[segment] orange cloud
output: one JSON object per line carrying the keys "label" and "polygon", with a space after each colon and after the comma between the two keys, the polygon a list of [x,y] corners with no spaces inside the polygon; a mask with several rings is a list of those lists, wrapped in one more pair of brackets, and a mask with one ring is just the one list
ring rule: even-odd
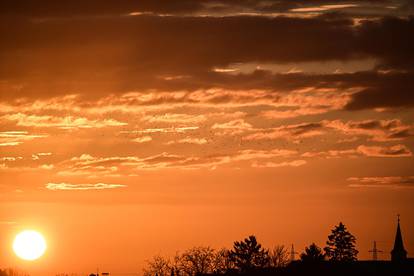
{"label": "orange cloud", "polygon": [[293,161],[276,163],[274,162],[266,162],[262,163],[256,162],[258,161],[253,162],[252,167],[259,168],[269,168],[288,167],[298,167],[306,164],[308,162],[304,160],[295,160]]}
{"label": "orange cloud", "polygon": [[199,123],[207,120],[206,116],[202,115],[177,114],[165,113],[167,114],[157,115],[147,115],[142,118],[143,121],[146,121],[150,123],[176,123],[180,124],[195,123]]}
{"label": "orange cloud", "polygon": [[326,133],[324,132],[322,123],[299,123],[301,124],[287,125],[269,129],[264,129],[258,132],[249,135],[242,138],[245,140],[252,140],[275,139],[294,139],[292,140],[306,138],[323,135],[322,134]]}
{"label": "orange cloud", "polygon": [[25,141],[29,141],[37,138],[41,138],[48,137],[48,135],[44,134],[29,134],[29,132],[25,131],[3,131],[5,132],[0,132],[0,146],[16,146],[21,144]]}
{"label": "orange cloud", "polygon": [[124,126],[128,124],[126,123],[111,119],[97,120],[90,120],[86,118],[82,117],[76,118],[72,116],[62,117],[58,117],[47,115],[29,115],[22,113],[18,113],[16,114],[10,114],[2,116],[1,119],[12,121],[16,121],[16,125],[20,126],[33,127],[55,127],[63,129],[90,128],[98,128],[114,126]]}
{"label": "orange cloud", "polygon": [[398,140],[414,136],[414,125],[405,125],[400,121],[402,120],[394,119],[391,120],[373,120],[353,121],[343,122],[339,120],[329,121],[323,121],[324,125],[329,128],[339,131],[346,135],[362,136],[366,136],[371,137],[371,140],[380,142]]}
{"label": "orange cloud", "polygon": [[199,127],[197,126],[187,126],[185,127],[178,127],[158,128],[148,128],[140,130],[122,131],[119,133],[124,134],[151,133],[182,133],[199,129]]}
{"label": "orange cloud", "polygon": [[141,136],[143,137],[138,137],[133,139],[132,141],[138,143],[143,143],[147,142],[152,141],[152,137],[150,136]]}
{"label": "orange cloud", "polygon": [[208,143],[207,139],[203,138],[195,138],[188,137],[174,141],[169,141],[166,143],[167,145],[180,144],[194,144],[201,145],[206,144]]}
{"label": "orange cloud", "polygon": [[404,145],[398,144],[400,145],[389,146],[391,147],[381,146],[363,146],[365,145],[358,146],[357,151],[362,154],[366,156],[373,157],[410,157],[412,156],[412,152]]}
{"label": "orange cloud", "polygon": [[224,123],[215,123],[211,128],[216,130],[220,130],[215,134],[222,135],[233,135],[240,134],[246,131],[253,130],[253,128],[251,124],[246,122],[242,119],[237,119]]}
{"label": "orange cloud", "polygon": [[327,158],[335,158],[348,157],[352,158],[360,156],[375,157],[412,157],[412,152],[406,146],[399,144],[400,145],[388,146],[375,146],[359,145],[356,149],[334,150],[315,152],[306,152],[301,155],[303,157],[312,158],[316,157]]}
{"label": "orange cloud", "polygon": [[60,183],[47,183],[46,186],[47,189],[55,191],[60,190],[68,191],[69,190],[79,191],[90,190],[99,190],[108,189],[123,188],[127,185],[115,184],[98,183],[94,184],[80,184]]}
{"label": "orange cloud", "polygon": [[382,177],[351,177],[346,180],[353,183],[348,185],[349,187],[358,188],[414,188],[414,176],[388,176]]}

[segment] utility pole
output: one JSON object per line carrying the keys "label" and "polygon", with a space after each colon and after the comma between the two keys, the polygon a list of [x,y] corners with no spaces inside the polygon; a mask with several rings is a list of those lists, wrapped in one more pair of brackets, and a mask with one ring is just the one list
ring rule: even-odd
{"label": "utility pole", "polygon": [[373,244],[373,249],[368,252],[372,253],[372,259],[373,261],[377,261],[378,259],[378,253],[382,253],[383,251],[377,249],[376,241],[374,241]]}

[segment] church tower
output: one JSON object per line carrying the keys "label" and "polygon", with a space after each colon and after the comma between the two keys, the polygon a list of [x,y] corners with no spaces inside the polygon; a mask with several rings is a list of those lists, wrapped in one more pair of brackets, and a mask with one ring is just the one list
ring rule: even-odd
{"label": "church tower", "polygon": [[395,238],[394,247],[392,251],[391,252],[391,260],[397,262],[403,261],[407,259],[407,252],[404,248],[402,236],[400,226],[400,216],[398,215],[397,229]]}

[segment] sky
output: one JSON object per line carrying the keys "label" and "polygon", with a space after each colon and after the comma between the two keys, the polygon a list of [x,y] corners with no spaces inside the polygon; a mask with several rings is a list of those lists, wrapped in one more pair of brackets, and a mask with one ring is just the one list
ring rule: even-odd
{"label": "sky", "polygon": [[[101,1],[3,0],[0,7],[0,267],[20,267],[34,276],[47,276],[62,272],[85,273],[99,269],[116,273],[140,273],[146,260],[157,254],[169,256],[193,246],[231,247],[233,242],[253,233],[265,247],[294,244],[297,252],[313,242],[323,247],[332,227],[342,221],[356,237],[360,259],[370,259],[373,240],[384,253],[378,257],[389,260],[395,234],[397,213],[401,215],[401,224],[406,250],[414,257],[414,108],[414,5],[412,1],[396,0],[325,1],[321,0],[263,0]],[[10,249],[14,236],[23,229],[35,229],[43,233],[49,248],[42,258],[33,262],[20,261]]]}

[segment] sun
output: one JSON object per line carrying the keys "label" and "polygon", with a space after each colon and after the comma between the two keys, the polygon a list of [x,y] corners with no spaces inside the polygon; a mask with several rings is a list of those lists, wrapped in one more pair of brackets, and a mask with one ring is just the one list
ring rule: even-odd
{"label": "sun", "polygon": [[15,238],[13,244],[13,250],[18,257],[22,259],[31,261],[40,258],[45,252],[47,247],[46,242],[43,236],[39,232],[31,230],[26,230],[19,233]]}

